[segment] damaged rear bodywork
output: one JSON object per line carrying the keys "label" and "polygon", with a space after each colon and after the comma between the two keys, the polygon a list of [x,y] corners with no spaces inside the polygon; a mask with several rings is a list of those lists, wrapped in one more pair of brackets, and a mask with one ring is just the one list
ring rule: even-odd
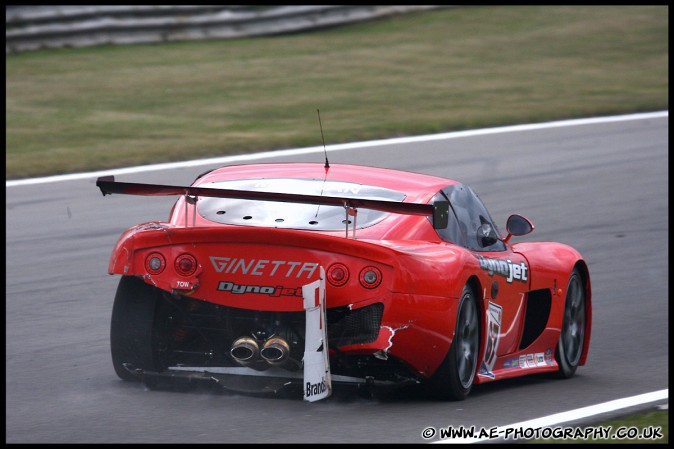
{"label": "damaged rear bodywork", "polygon": [[[368,198],[314,196],[297,193],[310,183],[294,182],[295,192],[275,193],[234,189],[259,187],[261,182],[222,182],[208,188],[119,183],[109,176],[96,182],[103,194],[182,195],[180,212],[173,210],[172,222],[145,223],[128,229],[118,240],[109,265],[109,273],[135,277],[158,290],[153,330],[156,356],[146,367],[122,364],[129,374],[150,382],[166,378],[213,382],[228,389],[265,391],[294,386],[301,380],[306,401],[326,398],[331,392],[331,374],[337,382],[372,386],[415,382],[428,368],[428,360],[402,362],[389,356],[397,332],[411,325],[402,321],[393,302],[404,304],[407,293],[393,282],[400,267],[396,251],[355,239],[357,228],[366,228],[383,220],[391,212],[429,217],[441,224],[446,218],[448,206],[401,203],[404,195],[393,190],[356,187],[339,182],[321,186],[326,191],[366,193]],[[280,202],[309,206],[316,211],[314,221],[288,225],[288,218],[275,218],[276,227],[260,232],[263,217],[301,217],[300,209],[269,211],[267,205]],[[320,282],[320,306],[308,308],[308,289]],[[332,232],[344,227],[346,237],[300,232],[306,225]],[[229,197],[226,212],[218,201]],[[257,378],[252,382],[242,382],[238,376]],[[278,188],[289,184],[278,180],[271,183]],[[198,225],[198,220],[213,222],[212,226]],[[368,212],[362,215],[358,224],[359,207]],[[326,281],[332,294],[326,299]],[[216,224],[232,225],[226,231]],[[345,215],[336,215],[341,207]]]}
{"label": "damaged rear bodywork", "polygon": [[[306,289],[318,282],[322,282],[323,314],[318,321],[326,335],[320,353],[329,356],[332,378],[339,383],[388,386],[416,382],[441,361],[441,352],[429,351],[427,343],[448,347],[449,341],[431,330],[442,316],[413,316],[418,294],[426,294],[427,302],[446,315],[452,313],[452,302],[428,292],[418,291],[414,297],[406,288],[405,276],[396,276],[396,272],[409,272],[409,257],[397,250],[341,237],[318,235],[307,236],[293,230],[271,229],[262,237],[256,229],[239,227],[223,235],[222,230],[173,227],[168,223],[152,223],[132,228],[122,235],[110,260],[109,272],[131,278],[153,288],[156,303],[153,321],[157,357],[154,365],[144,369],[132,365],[126,368],[142,379],[165,377],[215,382],[227,389],[265,391],[296,386],[315,356],[307,354],[307,346],[317,331],[308,316]],[[251,381],[233,380],[235,375],[248,377]],[[404,357],[405,363],[396,355],[409,354]]]}

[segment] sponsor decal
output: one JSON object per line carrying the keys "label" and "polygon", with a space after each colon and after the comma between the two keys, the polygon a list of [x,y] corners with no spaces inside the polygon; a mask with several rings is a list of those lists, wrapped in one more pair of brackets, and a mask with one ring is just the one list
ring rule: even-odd
{"label": "sponsor decal", "polygon": [[495,377],[492,370],[496,361],[496,356],[500,335],[500,329],[502,318],[502,307],[494,303],[490,302],[488,304],[487,319],[487,325],[486,346],[484,359],[480,367],[478,374],[487,376],[493,379]]}
{"label": "sponsor decal", "polygon": [[552,352],[551,348],[548,348],[545,353],[545,359],[546,363],[550,366],[552,366],[554,365],[552,356]]}
{"label": "sponsor decal", "polygon": [[322,377],[321,382],[313,384],[309,382],[306,382],[306,386],[305,397],[306,398],[324,393],[328,390],[327,382],[325,377]]}
{"label": "sponsor decal", "polygon": [[[552,350],[548,349],[545,353],[525,354],[504,360],[503,369],[512,369],[519,368],[523,369],[549,366],[553,366],[552,359]],[[481,373],[479,374],[488,375],[491,373]]]}
{"label": "sponsor decal", "polygon": [[230,257],[210,256],[210,260],[214,268],[217,273],[234,274],[240,274],[258,276],[267,276],[271,277],[276,276],[290,278],[290,277],[311,279],[318,268],[318,263],[296,261],[257,259],[249,259]]}
{"label": "sponsor decal", "polygon": [[505,369],[510,368],[518,368],[519,366],[519,358],[515,357],[516,358],[508,359],[504,362],[504,367]]}
{"label": "sponsor decal", "polygon": [[304,401],[313,402],[330,396],[332,388],[328,350],[327,328],[325,316],[326,312],[325,272],[324,268],[320,267],[318,280],[302,286],[303,304],[306,316],[305,335],[305,348],[303,360],[304,369],[303,380],[305,386],[304,391]]}
{"label": "sponsor decal", "polygon": [[553,357],[552,349],[548,348],[545,353],[523,354],[518,357],[504,361],[504,368],[514,368],[518,366],[521,368],[532,368],[550,366],[554,365],[552,357]]}
{"label": "sponsor decal", "polygon": [[506,278],[506,283],[511,283],[515,280],[522,282],[528,282],[528,267],[524,262],[514,263],[509,259],[504,259],[486,258],[478,254],[476,256],[478,257],[480,268],[486,270],[490,276],[498,275]]}
{"label": "sponsor decal", "polygon": [[226,281],[220,281],[217,288],[218,291],[229,292],[235,294],[248,294],[252,293],[266,295],[273,297],[288,296],[295,296],[302,297],[302,287],[292,288],[287,288],[283,286],[271,286],[249,285],[244,285]]}

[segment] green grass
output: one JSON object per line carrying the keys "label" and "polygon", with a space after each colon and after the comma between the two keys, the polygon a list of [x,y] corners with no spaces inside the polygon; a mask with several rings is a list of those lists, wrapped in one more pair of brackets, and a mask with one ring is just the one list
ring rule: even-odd
{"label": "green grass", "polygon": [[452,8],[398,16],[326,30],[280,36],[229,40],[55,50],[6,55],[6,175],[8,179],[316,145],[321,145],[316,109],[320,109],[327,144],[548,120],[668,109],[668,6],[487,6]]}
{"label": "green grass", "polygon": [[[593,426],[595,429],[601,426],[605,427],[611,426],[610,435],[626,434],[631,427],[630,432],[637,432],[637,435],[641,435],[642,439],[635,438],[631,439],[621,439],[613,438],[609,439],[595,438],[572,440],[554,439],[542,440],[533,440],[528,443],[537,444],[569,444],[573,443],[578,444],[602,443],[636,444],[663,444],[668,443],[668,411],[654,411],[634,415],[623,418],[605,422]],[[658,429],[663,438],[655,438],[643,439],[644,436],[655,436],[655,429]]]}

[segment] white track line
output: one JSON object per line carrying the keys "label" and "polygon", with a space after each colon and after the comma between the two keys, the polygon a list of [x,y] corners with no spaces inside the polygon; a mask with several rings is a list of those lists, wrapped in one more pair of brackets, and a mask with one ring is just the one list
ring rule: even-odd
{"label": "white track line", "polygon": [[[326,146],[326,150],[330,152],[360,148],[398,144],[451,139],[501,133],[527,131],[562,127],[588,125],[594,124],[668,117],[668,110],[659,112],[632,114],[616,116],[579,119],[480,129],[419,136],[386,139],[333,145]],[[322,146],[296,149],[281,150],[180,162],[156,164],[93,172],[80,173],[6,181],[6,187],[11,187],[94,178],[101,176],[128,174],[216,164],[224,165],[239,162],[244,162],[268,158],[317,153],[325,151]]]}
{"label": "white track line", "polygon": [[[501,435],[507,429],[534,429],[546,427],[550,428],[562,424],[597,416],[619,410],[662,400],[668,399],[668,389],[652,392],[602,403],[531,420],[504,426],[498,426],[498,434]],[[448,443],[475,443],[489,441],[491,440],[485,438],[479,439],[451,439],[436,441],[432,443],[450,444]]]}

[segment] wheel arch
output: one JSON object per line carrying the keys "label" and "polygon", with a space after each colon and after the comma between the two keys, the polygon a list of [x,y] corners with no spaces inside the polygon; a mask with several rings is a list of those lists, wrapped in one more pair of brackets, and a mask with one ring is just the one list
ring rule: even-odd
{"label": "wheel arch", "polygon": [[471,275],[466,283],[472,290],[480,318],[478,321],[478,362],[476,366],[476,375],[479,370],[481,361],[483,360],[486,347],[485,342],[485,338],[483,338],[483,329],[485,329],[486,323],[486,310],[484,302],[484,290],[480,281],[476,275]]}
{"label": "wheel arch", "polygon": [[574,264],[574,269],[578,271],[581,277],[585,290],[585,307],[586,315],[585,336],[582,353],[579,362],[580,366],[584,365],[588,356],[591,332],[592,324],[592,315],[591,286],[589,268],[584,260],[580,259]]}

